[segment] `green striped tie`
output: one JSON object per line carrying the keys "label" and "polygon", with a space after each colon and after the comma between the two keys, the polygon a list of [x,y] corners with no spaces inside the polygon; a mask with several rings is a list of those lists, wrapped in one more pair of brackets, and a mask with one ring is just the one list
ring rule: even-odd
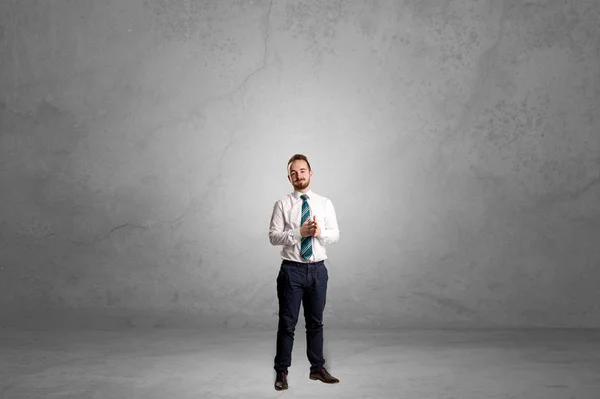
{"label": "green striped tie", "polygon": [[[302,237],[301,242],[301,254],[303,258],[308,260],[312,254],[312,239],[311,235],[306,237]],[[301,224],[302,226],[309,217],[310,219],[310,209],[307,200],[308,197],[304,194],[301,197],[303,201],[302,207]]]}

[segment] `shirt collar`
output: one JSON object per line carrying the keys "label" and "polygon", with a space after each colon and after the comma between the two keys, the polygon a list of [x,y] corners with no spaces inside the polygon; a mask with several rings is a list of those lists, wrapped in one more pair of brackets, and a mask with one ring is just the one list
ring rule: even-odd
{"label": "shirt collar", "polygon": [[[300,199],[301,195],[303,195],[303,193],[302,193],[298,191],[294,190],[295,191],[291,194],[297,199]],[[311,198],[313,194],[312,189],[308,189],[310,190],[305,193],[307,195],[308,199],[312,199]]]}

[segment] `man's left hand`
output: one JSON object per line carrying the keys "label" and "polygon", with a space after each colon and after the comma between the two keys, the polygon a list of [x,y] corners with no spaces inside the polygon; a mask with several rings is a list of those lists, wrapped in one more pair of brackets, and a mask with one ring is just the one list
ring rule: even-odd
{"label": "man's left hand", "polygon": [[317,222],[316,216],[317,215],[313,216],[313,225],[315,229],[315,231],[313,235],[316,237],[320,236],[321,232],[320,226],[319,226]]}

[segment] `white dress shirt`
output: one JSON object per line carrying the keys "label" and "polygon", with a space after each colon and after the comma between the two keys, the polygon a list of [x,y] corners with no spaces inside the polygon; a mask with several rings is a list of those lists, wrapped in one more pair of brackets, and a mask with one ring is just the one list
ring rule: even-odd
{"label": "white dress shirt", "polygon": [[302,203],[301,192],[295,191],[276,201],[273,208],[269,231],[269,238],[272,245],[282,245],[281,254],[282,259],[303,263],[316,262],[327,259],[325,246],[334,243],[339,240],[339,230],[335,211],[332,202],[327,198],[319,195],[310,190],[304,194],[307,194],[311,220],[315,215],[321,231],[319,236],[312,239],[312,256],[307,260],[302,257],[300,252],[301,238],[300,230],[301,222]]}

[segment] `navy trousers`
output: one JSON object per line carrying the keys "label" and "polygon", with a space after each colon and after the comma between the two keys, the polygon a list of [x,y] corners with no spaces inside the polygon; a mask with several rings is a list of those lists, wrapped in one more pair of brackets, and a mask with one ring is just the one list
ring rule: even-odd
{"label": "navy trousers", "polygon": [[277,279],[277,292],[279,304],[279,317],[276,348],[276,355],[274,361],[274,367],[276,371],[287,371],[291,364],[295,328],[298,320],[301,302],[304,310],[307,346],[307,356],[311,366],[311,371],[318,371],[325,363],[323,356],[323,313],[326,301],[328,274],[324,261],[309,263],[300,263],[283,260]]}

